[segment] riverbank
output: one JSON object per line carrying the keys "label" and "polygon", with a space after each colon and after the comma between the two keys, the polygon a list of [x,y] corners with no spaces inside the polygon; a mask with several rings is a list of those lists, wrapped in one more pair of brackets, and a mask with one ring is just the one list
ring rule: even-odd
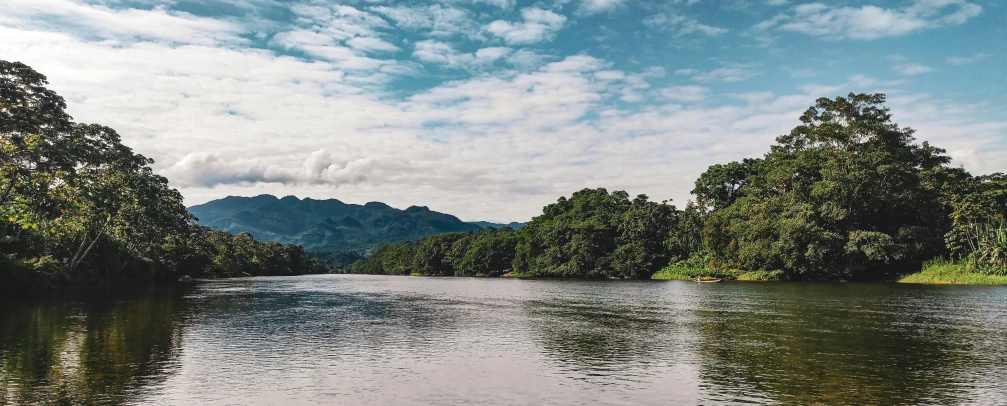
{"label": "riverbank", "polygon": [[720,269],[705,267],[696,267],[678,263],[667,266],[656,273],[650,278],[656,280],[694,280],[698,277],[702,277],[723,278],[732,280],[747,281],[779,281],[783,280],[783,272],[779,270],[769,271],[746,271],[734,269]]}
{"label": "riverbank", "polygon": [[[984,274],[970,269],[965,264],[943,260],[935,260],[926,263],[921,271],[900,277],[896,282],[914,284],[952,284],[975,285],[1007,285],[1007,275]],[[698,277],[708,277],[742,281],[764,281],[769,282],[785,280],[783,272],[778,270],[772,271],[746,271],[734,269],[721,269],[698,266],[690,266],[686,264],[671,264],[654,274],[651,279],[658,280],[694,280]]]}
{"label": "riverbank", "polygon": [[934,260],[924,264],[923,269],[919,272],[904,276],[897,281],[900,283],[923,284],[961,284],[984,285],[1007,285],[1007,275],[996,275],[981,273],[973,270],[963,263],[944,260]]}

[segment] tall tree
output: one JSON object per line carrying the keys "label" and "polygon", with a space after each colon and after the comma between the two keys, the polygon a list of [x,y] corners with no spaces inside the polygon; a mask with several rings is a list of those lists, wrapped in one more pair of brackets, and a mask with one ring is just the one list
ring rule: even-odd
{"label": "tall tree", "polygon": [[747,179],[745,194],[723,210],[716,212],[707,227],[707,241],[722,263],[747,269],[782,268],[796,276],[812,278],[845,278],[878,276],[897,265],[923,260],[944,251],[941,237],[947,228],[947,211],[941,200],[941,184],[946,178],[948,158],[940,148],[914,143],[913,130],[895,124],[881,94],[850,94],[847,98],[821,99],[801,116],[802,124],[781,137]]}

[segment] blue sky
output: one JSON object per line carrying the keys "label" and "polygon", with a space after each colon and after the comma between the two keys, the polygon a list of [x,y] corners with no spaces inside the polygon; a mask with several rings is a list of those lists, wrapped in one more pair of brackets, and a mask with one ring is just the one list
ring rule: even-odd
{"label": "blue sky", "polygon": [[398,207],[424,205],[471,220],[526,221],[545,205],[580,188],[604,186],[685,204],[693,179],[709,165],[764,154],[773,139],[794,126],[800,113],[818,97],[858,92],[886,92],[897,122],[918,129],[917,137],[948,149],[956,164],[978,173],[1007,170],[1007,13],[1007,3],[993,0],[930,0],[806,2],[795,0],[675,0],[660,2],[627,0],[481,1],[69,0],[6,0],[0,4],[0,58],[25,62],[47,75],[77,120],[111,125],[139,152],[156,159],[156,167],[194,204],[223,196],[267,193],[339,199],[350,202],[382,201]]}

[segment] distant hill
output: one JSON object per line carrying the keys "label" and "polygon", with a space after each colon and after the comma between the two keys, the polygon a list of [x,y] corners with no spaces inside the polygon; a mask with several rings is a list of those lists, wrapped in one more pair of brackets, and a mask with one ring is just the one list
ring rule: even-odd
{"label": "distant hill", "polygon": [[347,204],[335,199],[319,200],[289,196],[280,198],[270,195],[261,195],[253,197],[229,197],[190,207],[189,211],[199,218],[199,224],[227,231],[232,233],[249,232],[257,239],[299,244],[312,252],[367,251],[385,243],[420,239],[433,235],[451,232],[465,232],[487,227],[499,228],[507,226],[517,229],[523,223],[500,224],[485,222],[466,223],[451,215],[432,211],[426,207],[413,206],[403,210],[393,208],[383,203],[371,202],[363,205]]}
{"label": "distant hill", "polygon": [[474,222],[469,222],[469,224],[473,224],[478,226],[482,228],[487,228],[491,227],[496,228],[502,228],[509,227],[516,230],[524,226],[527,223],[513,222],[507,224],[487,222],[483,221],[478,221]]}

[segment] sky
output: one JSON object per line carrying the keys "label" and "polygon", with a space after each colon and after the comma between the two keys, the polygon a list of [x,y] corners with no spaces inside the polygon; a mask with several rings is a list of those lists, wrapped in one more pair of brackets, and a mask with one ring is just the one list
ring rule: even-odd
{"label": "sky", "polygon": [[996,0],[918,0],[805,2],[800,0],[542,0],[339,1],[311,0],[1,0],[0,5],[0,59],[24,62],[47,76],[77,121],[111,126],[136,151],[156,160],[154,167],[194,205],[225,196],[290,195],[357,203],[379,200],[395,207],[424,206],[471,221],[527,221],[556,199],[586,187],[604,187],[685,205],[694,181],[709,165],[764,155],[776,137],[789,131],[815,99],[864,92],[886,92],[895,122],[915,129],[917,138],[947,149],[955,163],[977,174],[1007,170],[1007,2]]}

